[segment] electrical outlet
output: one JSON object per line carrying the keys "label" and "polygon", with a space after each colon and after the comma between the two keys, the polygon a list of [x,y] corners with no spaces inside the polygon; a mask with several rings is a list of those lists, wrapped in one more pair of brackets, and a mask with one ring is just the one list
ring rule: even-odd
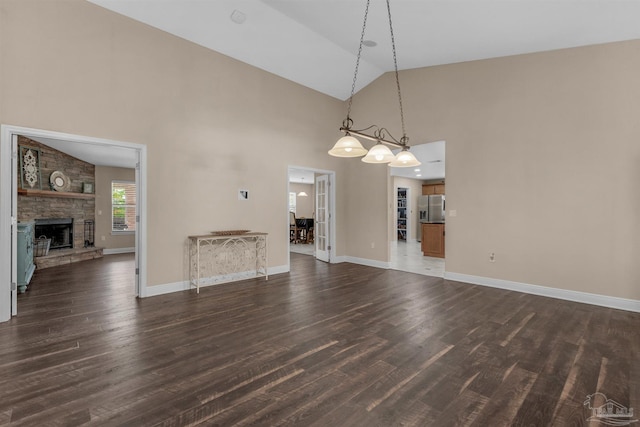
{"label": "electrical outlet", "polygon": [[493,262],[492,263],[496,261],[495,253],[491,252],[489,255],[489,262]]}
{"label": "electrical outlet", "polygon": [[102,236],[101,237],[101,241],[105,241],[106,239],[104,235]]}

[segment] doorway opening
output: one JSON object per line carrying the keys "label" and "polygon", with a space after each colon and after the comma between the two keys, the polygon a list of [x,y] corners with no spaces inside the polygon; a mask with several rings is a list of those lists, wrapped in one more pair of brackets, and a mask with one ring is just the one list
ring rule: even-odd
{"label": "doorway opening", "polygon": [[289,166],[288,171],[287,196],[288,203],[287,212],[287,219],[289,228],[288,253],[288,267],[291,267],[290,254],[295,253],[314,257],[319,260],[331,263],[335,258],[335,196],[332,185],[335,181],[335,171],[293,166]]}
{"label": "doorway opening", "polygon": [[[132,279],[134,295],[141,297],[146,296],[146,245],[144,237],[146,233],[146,146],[124,142],[7,125],[1,125],[0,138],[0,201],[2,205],[0,212],[0,235],[3,241],[10,241],[12,245],[3,245],[0,249],[0,315],[0,321],[5,321],[18,313],[17,282],[17,231],[19,219],[18,208],[18,182],[16,178],[21,171],[19,164],[18,147],[18,137],[30,140],[91,164],[103,166],[133,166],[136,185],[137,211],[133,250],[135,258],[135,275]],[[62,177],[59,184],[64,188],[57,189],[49,186],[48,176],[39,177],[38,189],[34,192],[20,186],[22,195],[49,198],[55,199],[62,196],[81,199],[90,199],[96,191],[93,186],[95,182],[74,183],[65,175],[64,171],[58,171],[57,177]],[[82,244],[71,243],[67,246],[81,247],[94,242],[93,230],[89,230],[91,236],[86,235],[86,223],[81,231],[75,227],[75,240],[82,239]],[[84,189],[66,187],[65,180],[71,181],[75,186],[82,185]],[[97,162],[90,159],[102,159]]]}
{"label": "doorway opening", "polygon": [[[403,271],[444,278],[445,266],[445,249],[444,245],[445,229],[445,141],[435,142],[412,146],[411,151],[422,164],[414,168],[390,168],[389,179],[390,198],[393,209],[390,213],[389,232],[390,268]],[[428,204],[431,196],[432,204]],[[428,209],[432,209],[431,216]],[[426,236],[424,231],[426,226]]]}

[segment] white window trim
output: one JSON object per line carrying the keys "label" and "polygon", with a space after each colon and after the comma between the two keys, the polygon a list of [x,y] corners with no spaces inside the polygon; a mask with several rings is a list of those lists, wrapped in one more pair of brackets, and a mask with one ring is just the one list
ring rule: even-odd
{"label": "white window trim", "polygon": [[[115,205],[113,203],[113,187],[114,183],[121,184],[131,184],[136,185],[136,181],[120,180],[111,180],[111,235],[130,235],[135,234],[135,230],[114,230],[113,227],[113,209]],[[137,213],[138,207],[137,203],[133,205],[126,204],[120,206],[125,207],[134,207],[136,210],[136,215]]]}

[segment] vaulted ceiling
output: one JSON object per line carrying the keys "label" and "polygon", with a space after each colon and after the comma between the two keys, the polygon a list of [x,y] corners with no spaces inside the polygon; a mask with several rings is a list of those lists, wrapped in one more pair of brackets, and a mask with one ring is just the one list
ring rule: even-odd
{"label": "vaulted ceiling", "polygon": [[[93,3],[334,97],[344,100],[349,97],[362,26],[366,0],[88,0]],[[398,65],[401,70],[414,68],[633,39],[640,39],[640,0],[391,0],[390,4],[397,50]],[[374,47],[366,47],[363,52],[358,77],[357,90],[393,68],[386,2],[382,0],[371,0],[365,38],[378,44]]]}

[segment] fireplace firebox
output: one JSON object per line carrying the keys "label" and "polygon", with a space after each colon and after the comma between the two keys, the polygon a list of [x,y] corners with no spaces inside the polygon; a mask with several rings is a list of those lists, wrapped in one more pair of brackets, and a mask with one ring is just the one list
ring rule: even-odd
{"label": "fireplace firebox", "polygon": [[47,218],[43,219],[35,219],[35,231],[34,235],[36,239],[42,236],[51,239],[50,249],[54,249],[73,248],[73,218]]}

